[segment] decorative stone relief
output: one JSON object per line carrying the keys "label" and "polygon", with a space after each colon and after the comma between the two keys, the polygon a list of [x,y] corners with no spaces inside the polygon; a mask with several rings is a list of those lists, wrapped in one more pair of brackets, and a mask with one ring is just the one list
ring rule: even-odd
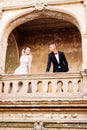
{"label": "decorative stone relief", "polygon": [[27,0],[22,0],[19,2],[16,1],[18,0],[13,0],[12,4],[11,1],[12,0],[7,1],[7,0],[3,2],[0,4],[0,5],[2,8],[6,10],[6,9],[10,9],[17,8],[15,9],[19,8],[23,8],[24,7],[29,8],[33,7],[37,10],[41,10],[47,5],[45,4],[49,1],[43,0],[33,0],[35,1]]}
{"label": "decorative stone relief", "polygon": [[33,130],[46,130],[48,129],[44,127],[44,123],[41,121],[37,121],[34,123],[34,127],[30,129]]}
{"label": "decorative stone relief", "polygon": [[43,10],[47,5],[47,3],[42,0],[38,0],[35,5],[35,10]]}
{"label": "decorative stone relief", "polygon": [[3,119],[3,121],[8,121],[9,119],[9,123],[11,121],[16,121],[16,122],[20,120],[22,122],[26,120],[28,122],[34,123],[33,128],[29,129],[32,130],[47,130],[46,126],[45,128],[45,123],[52,122],[60,123],[68,121],[72,122],[77,120],[78,122],[82,122],[82,120],[85,122],[87,122],[87,116],[82,114],[75,113],[67,114],[63,113],[59,114],[36,114],[26,113],[28,114],[24,113],[17,113],[19,114],[11,113],[6,113],[8,114],[4,113],[3,115],[3,112],[0,116],[0,123]]}

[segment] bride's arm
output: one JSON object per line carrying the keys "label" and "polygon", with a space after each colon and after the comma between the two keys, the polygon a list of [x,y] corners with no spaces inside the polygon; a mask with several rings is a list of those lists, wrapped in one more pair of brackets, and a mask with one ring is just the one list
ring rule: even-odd
{"label": "bride's arm", "polygon": [[29,61],[28,69],[29,73],[31,73],[32,61],[32,56],[30,56]]}

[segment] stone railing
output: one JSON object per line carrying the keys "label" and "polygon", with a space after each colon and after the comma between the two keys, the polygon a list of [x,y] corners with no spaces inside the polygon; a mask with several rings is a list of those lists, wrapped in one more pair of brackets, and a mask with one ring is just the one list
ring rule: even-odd
{"label": "stone railing", "polygon": [[39,74],[21,75],[1,75],[0,78],[0,100],[28,100],[43,100],[41,99],[48,100],[56,100],[65,99],[69,100],[76,99],[84,99],[86,98],[87,90],[87,73],[85,72],[81,72],[77,73],[53,73]]}

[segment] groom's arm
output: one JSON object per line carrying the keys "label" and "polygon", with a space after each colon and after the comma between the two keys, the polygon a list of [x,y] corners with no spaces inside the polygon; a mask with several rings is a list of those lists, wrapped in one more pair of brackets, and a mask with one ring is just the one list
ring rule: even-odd
{"label": "groom's arm", "polygon": [[46,72],[49,72],[51,66],[51,62],[49,54],[48,56],[48,60],[46,70]]}
{"label": "groom's arm", "polygon": [[68,63],[64,53],[63,54],[63,58],[65,69],[66,72],[69,71]]}

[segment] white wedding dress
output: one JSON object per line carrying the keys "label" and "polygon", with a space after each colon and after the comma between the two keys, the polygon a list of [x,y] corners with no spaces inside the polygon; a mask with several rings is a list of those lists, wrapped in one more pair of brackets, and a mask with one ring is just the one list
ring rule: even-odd
{"label": "white wedding dress", "polygon": [[22,55],[20,58],[20,64],[16,70],[15,70],[14,74],[28,74],[29,73],[28,70],[29,61],[30,55],[26,56],[27,55]]}

